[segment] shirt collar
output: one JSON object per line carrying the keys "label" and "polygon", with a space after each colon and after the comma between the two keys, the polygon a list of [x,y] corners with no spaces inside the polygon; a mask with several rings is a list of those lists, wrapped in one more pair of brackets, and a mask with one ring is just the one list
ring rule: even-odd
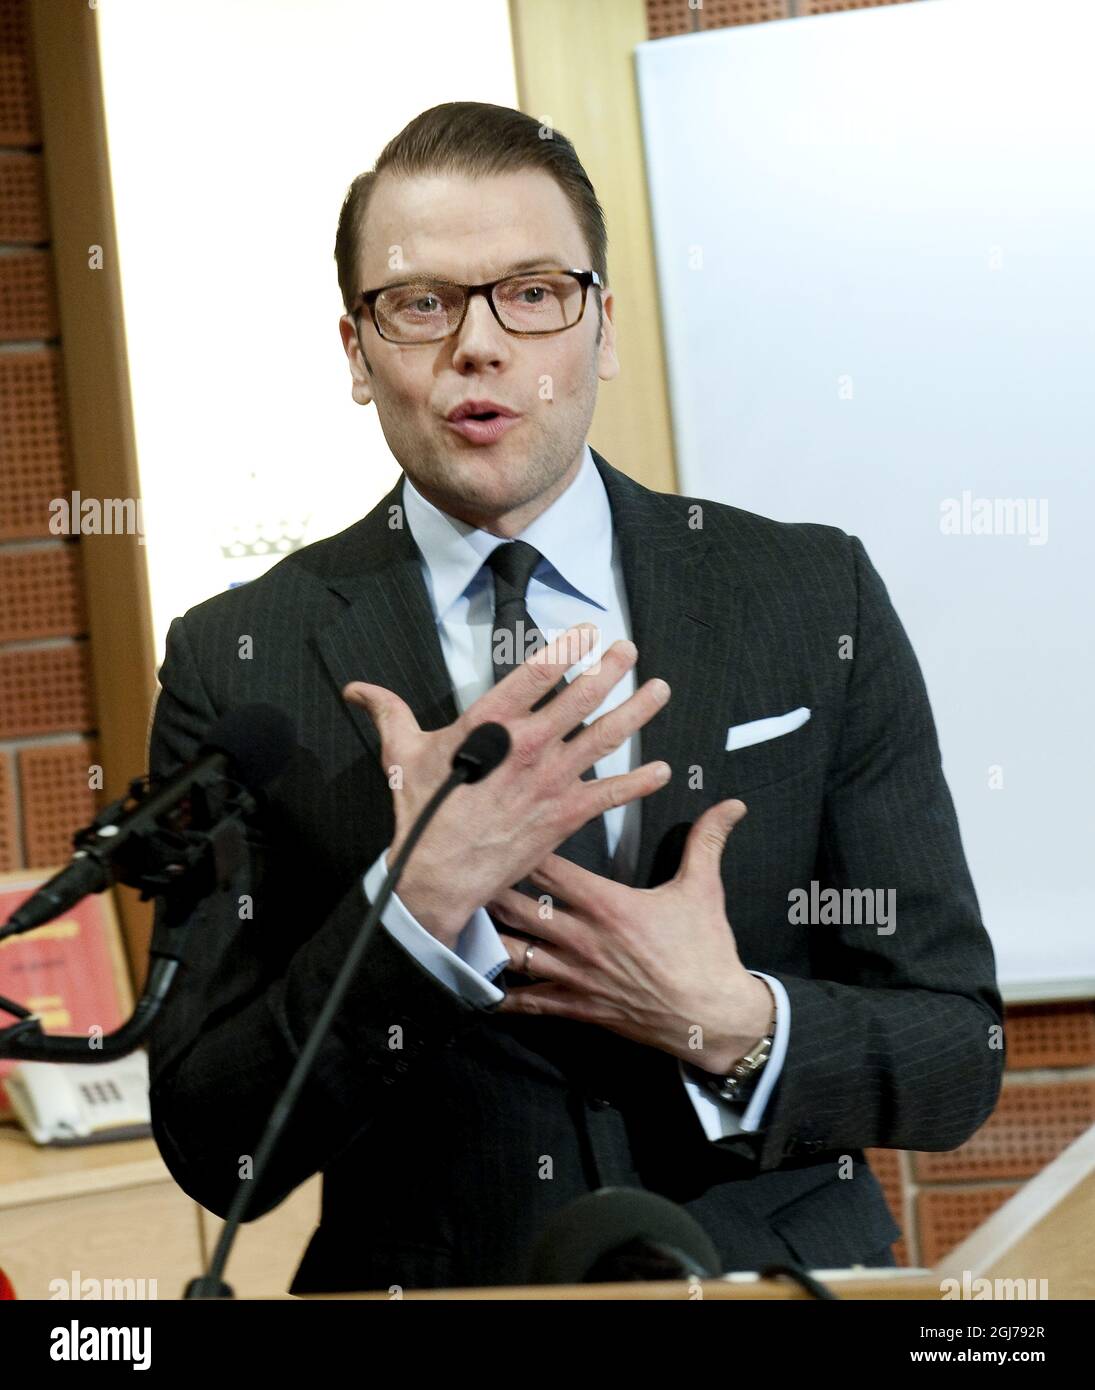
{"label": "shirt collar", "polygon": [[[517,537],[538,549],[561,579],[579,594],[607,610],[614,594],[612,567],[612,514],[607,494],[587,444],[577,476],[565,491]],[[404,483],[403,501],[408,528],[423,557],[436,618],[440,620],[472,582],[491,553],[504,540],[446,514],[426,499],[406,476]]]}

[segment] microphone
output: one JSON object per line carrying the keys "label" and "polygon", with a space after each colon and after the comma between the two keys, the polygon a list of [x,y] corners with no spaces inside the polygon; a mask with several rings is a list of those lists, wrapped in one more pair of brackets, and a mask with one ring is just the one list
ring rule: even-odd
{"label": "microphone", "polygon": [[74,836],[78,849],[74,861],[21,906],[0,933],[0,939],[41,925],[91,892],[101,891],[116,880],[142,888],[142,900],[159,893],[165,895],[166,911],[154,926],[148,975],[130,1019],[90,1048],[87,1036],[43,1034],[39,1016],[18,1003],[0,997],[0,1008],[19,1021],[0,1030],[0,1057],[31,1061],[95,1064],[128,1054],[141,1044],[165,1004],[185,957],[167,940],[176,934],[184,936],[194,920],[196,904],[228,883],[246,857],[247,843],[241,821],[257,808],[248,788],[259,789],[286,764],[296,745],[293,723],[281,710],[263,703],[232,709],[214,724],[195,759],[155,789],[144,787],[144,777],[132,782],[129,794],[103,810],[91,826]]}
{"label": "microphone", "polygon": [[530,1284],[579,1284],[603,1282],[709,1279],[720,1277],[721,1263],[712,1241],[689,1213],[668,1199],[643,1189],[608,1187],[586,1194],[551,1215],[530,1255]]}
{"label": "microphone", "polygon": [[504,759],[510,748],[509,734],[504,727],[496,723],[486,723],[474,729],[454,756],[453,769],[465,772],[463,780],[468,783],[477,782],[494,770]]}
{"label": "microphone", "polygon": [[[179,770],[162,786],[144,791],[133,808],[126,810],[126,797],[112,804],[73,838],[78,847],[71,863],[46,882],[21,905],[0,931],[0,939],[35,929],[54,918],[90,894],[101,892],[118,879],[144,887],[151,838],[161,831],[159,821],[195,792],[202,797],[212,785],[230,778],[255,791],[263,786],[286,764],[296,744],[292,722],[282,710],[268,704],[251,704],[230,710],[217,721],[201,746],[198,757]],[[167,887],[179,870],[168,864],[165,878],[148,880],[158,887]],[[143,779],[132,784],[130,795],[136,798]]]}
{"label": "microphone", "polygon": [[412,852],[437,810],[458,785],[482,780],[502,762],[510,750],[510,737],[503,725],[488,722],[474,729],[453,756],[451,773],[420,811],[350,946],[282,1092],[272,1110],[254,1154],[251,1176],[241,1180],[228,1210],[217,1243],[205,1272],[191,1280],[184,1291],[184,1299],[231,1298],[233,1292],[222,1276],[240,1224],[245,1218],[253,1194],[258,1188],[326,1036],[351,985],[368,944]]}

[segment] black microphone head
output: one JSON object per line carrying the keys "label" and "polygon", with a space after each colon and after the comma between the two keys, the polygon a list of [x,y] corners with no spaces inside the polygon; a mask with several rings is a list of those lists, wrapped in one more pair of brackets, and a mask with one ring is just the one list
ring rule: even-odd
{"label": "black microphone head", "polygon": [[253,703],[228,710],[217,720],[203,740],[202,751],[219,751],[227,755],[236,778],[252,791],[259,789],[280,772],[296,748],[296,738],[293,722],[283,710],[266,703]]}
{"label": "black microphone head", "polygon": [[[612,1187],[599,1189],[567,1204],[550,1217],[531,1253],[529,1282],[533,1284],[577,1284],[603,1280],[635,1278],[636,1252],[649,1255],[650,1277],[663,1279],[682,1278],[692,1271],[713,1279],[720,1276],[720,1260],[711,1239],[688,1212],[663,1196],[641,1189]],[[621,1272],[613,1273],[613,1256]]]}
{"label": "black microphone head", "polygon": [[485,723],[472,730],[453,758],[453,770],[462,769],[465,773],[465,781],[469,783],[479,781],[495,769],[506,757],[510,748],[510,737],[505,727],[497,723]]}

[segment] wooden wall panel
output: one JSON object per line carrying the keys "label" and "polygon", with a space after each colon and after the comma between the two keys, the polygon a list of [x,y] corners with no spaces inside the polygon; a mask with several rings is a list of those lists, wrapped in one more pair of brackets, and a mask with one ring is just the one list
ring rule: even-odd
{"label": "wooden wall panel", "polygon": [[602,383],[590,437],[593,446],[615,466],[645,485],[661,491],[676,491],[677,483],[633,55],[635,45],[648,39],[645,0],[618,0],[593,6],[585,0],[510,0],[519,96],[522,109],[564,132],[573,142],[603,205],[608,223],[608,279],[615,295],[621,372],[615,381]]}

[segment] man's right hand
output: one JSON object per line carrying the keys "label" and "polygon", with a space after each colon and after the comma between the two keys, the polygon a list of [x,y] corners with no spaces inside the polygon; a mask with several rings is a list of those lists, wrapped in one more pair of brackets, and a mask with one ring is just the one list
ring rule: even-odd
{"label": "man's right hand", "polygon": [[393,790],[396,831],[388,854],[389,868],[419,813],[450,772],[454,755],[473,728],[490,721],[505,725],[512,747],[504,762],[482,782],[458,787],[442,805],[417,845],[398,887],[399,897],[422,926],[451,949],[474,910],[503,889],[520,881],[547,855],[594,816],[660,789],[671,773],[665,762],[651,762],[620,776],[583,781],[580,774],[626,741],[664,706],[670,695],[666,681],[651,679],[625,701],[564,742],[564,737],[593,713],[637,660],[637,648],[629,641],[616,641],[591,669],[584,672],[535,713],[533,707],[597,641],[597,629],[584,623],[547,644],[484,694],[452,724],[442,730],[423,732],[408,705],[391,690],[356,681],[343,688],[343,697],[367,710],[380,734],[382,764],[391,781],[393,768],[401,770],[401,786]]}

